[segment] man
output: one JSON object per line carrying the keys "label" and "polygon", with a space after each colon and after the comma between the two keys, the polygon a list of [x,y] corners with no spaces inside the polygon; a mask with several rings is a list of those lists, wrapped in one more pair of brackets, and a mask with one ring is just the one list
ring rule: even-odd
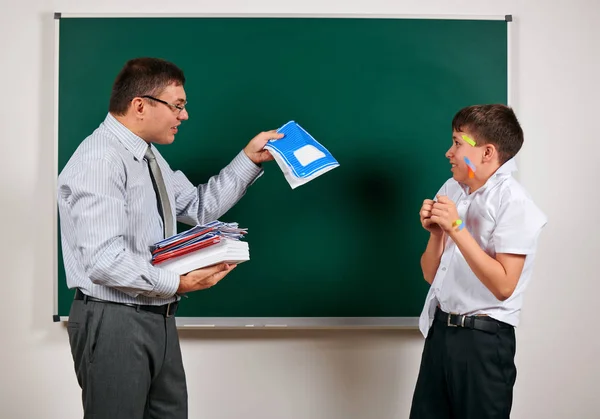
{"label": "man", "polygon": [[225,264],[197,270],[181,276],[150,265],[150,245],[175,233],[176,221],[194,225],[217,219],[234,205],[244,194],[249,186],[262,172],[260,164],[273,158],[263,147],[270,140],[284,137],[274,131],[259,133],[224,169],[205,184],[194,187],[181,172],[172,170],[152,144],[172,144],[182,121],[188,120],[184,73],[174,64],[156,58],[138,58],[127,62],[115,80],[110,100],[109,113],[97,129],[81,143],[59,176],[58,195],[64,262],[68,286],[77,290],[69,315],[68,332],[77,378],[81,387],[85,418],[128,419],[174,419],[187,418],[187,389],[174,315],[181,294],[208,288],[222,280],[235,266]]}

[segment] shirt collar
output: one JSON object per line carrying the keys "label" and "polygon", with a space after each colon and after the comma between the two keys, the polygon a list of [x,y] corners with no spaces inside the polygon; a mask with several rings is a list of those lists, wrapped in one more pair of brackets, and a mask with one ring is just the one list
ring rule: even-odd
{"label": "shirt collar", "polygon": [[518,170],[516,162],[514,157],[505,162],[500,168],[499,167],[492,177],[499,175],[506,174],[510,174]]}
{"label": "shirt collar", "polygon": [[145,153],[149,146],[143,139],[132,132],[120,122],[110,113],[108,113],[103,123],[106,128],[115,135],[125,148],[131,152],[137,160],[141,161],[144,157]]}
{"label": "shirt collar", "polygon": [[[514,172],[518,170],[514,157],[507,161],[495,171],[485,183],[485,184],[476,191],[474,192],[476,193],[494,185],[504,178],[510,176]],[[469,193],[469,187],[463,183],[459,183],[461,187],[468,196]]]}

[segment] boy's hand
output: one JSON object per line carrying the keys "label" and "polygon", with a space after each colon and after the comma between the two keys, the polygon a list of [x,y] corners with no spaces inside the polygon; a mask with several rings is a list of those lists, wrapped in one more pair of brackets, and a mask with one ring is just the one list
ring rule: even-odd
{"label": "boy's hand", "polygon": [[440,237],[444,233],[440,226],[435,223],[431,220],[431,212],[433,208],[434,201],[429,199],[424,200],[424,201],[420,211],[420,220],[423,227],[432,234]]}
{"label": "boy's hand", "polygon": [[430,220],[438,225],[441,229],[447,233],[451,233],[453,230],[452,224],[459,219],[459,216],[454,202],[450,200],[447,196],[438,196],[437,201],[433,205]]}

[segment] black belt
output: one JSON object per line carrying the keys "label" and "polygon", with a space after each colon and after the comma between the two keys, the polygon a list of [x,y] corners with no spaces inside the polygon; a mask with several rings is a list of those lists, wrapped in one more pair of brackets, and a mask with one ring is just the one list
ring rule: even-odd
{"label": "black belt", "polygon": [[488,316],[470,316],[454,314],[450,314],[443,311],[438,307],[436,310],[434,319],[445,324],[449,327],[460,327],[478,330],[493,334],[497,333],[500,328],[512,328],[513,326],[503,322],[501,322]]}
{"label": "black belt", "polygon": [[75,294],[75,300],[83,300],[86,304],[88,300],[89,301],[104,303],[117,304],[123,305],[135,308],[137,310],[141,310],[163,315],[163,316],[168,317],[174,316],[176,312],[178,307],[178,303],[177,301],[162,305],[158,306],[150,305],[146,305],[126,303],[121,303],[104,300],[85,295],[78,287]]}

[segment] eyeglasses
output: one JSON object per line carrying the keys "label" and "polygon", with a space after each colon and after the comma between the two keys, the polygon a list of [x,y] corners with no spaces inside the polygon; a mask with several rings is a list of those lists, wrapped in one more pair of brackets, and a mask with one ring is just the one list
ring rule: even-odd
{"label": "eyeglasses", "polygon": [[145,95],[140,97],[150,99],[152,100],[163,104],[168,106],[178,115],[184,110],[186,105],[187,105],[187,101],[182,105],[178,105],[169,103],[163,100],[147,95]]}

